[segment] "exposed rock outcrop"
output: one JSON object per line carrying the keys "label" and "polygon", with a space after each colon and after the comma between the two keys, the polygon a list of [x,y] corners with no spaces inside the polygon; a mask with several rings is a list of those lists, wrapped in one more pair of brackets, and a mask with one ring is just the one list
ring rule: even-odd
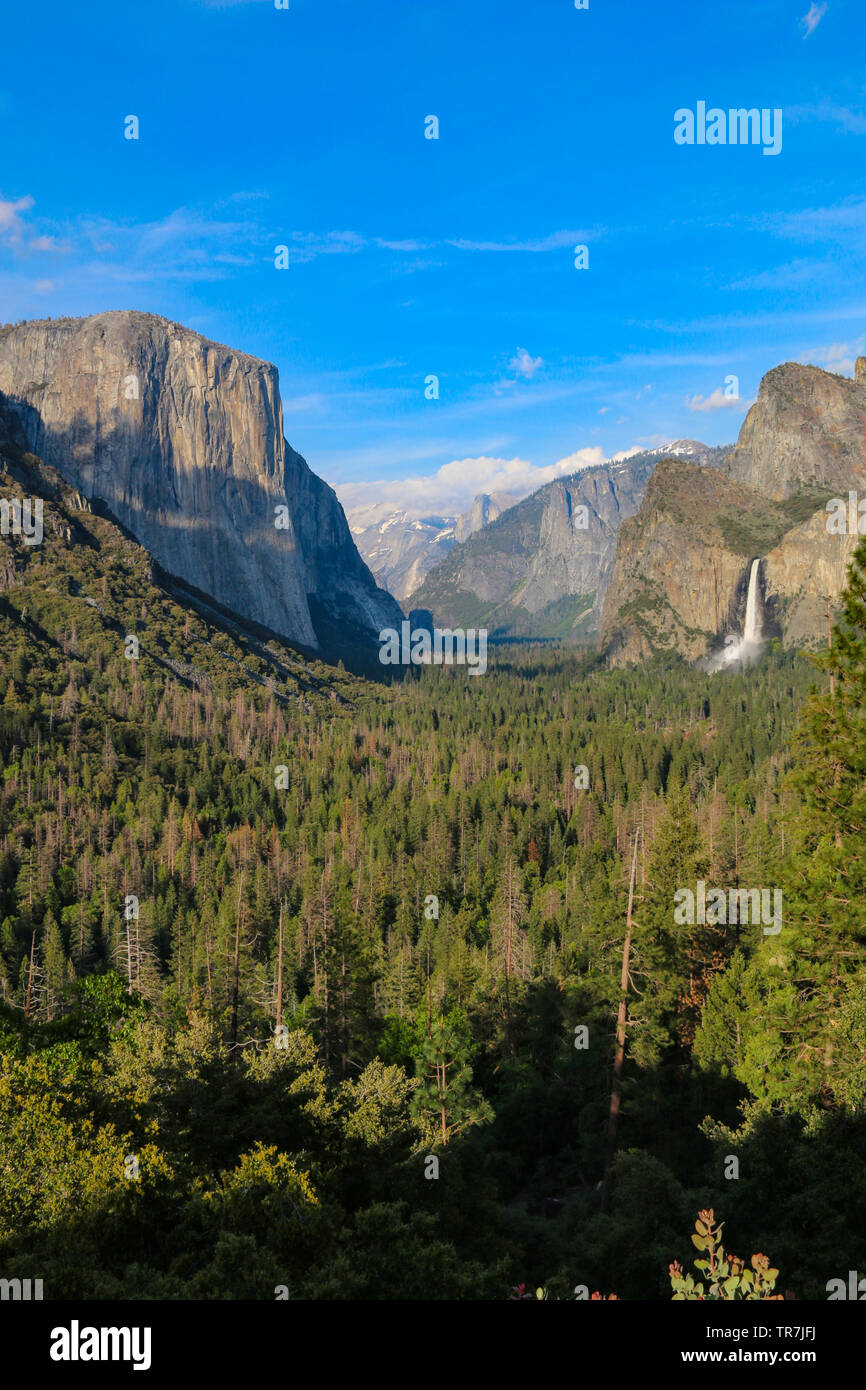
{"label": "exposed rock outcrop", "polygon": [[391,625],[400,612],[391,597],[379,589],[357,552],[335,495],[285,442],[276,367],[210,341],[195,332],[151,314],[122,311],[80,319],[29,322],[0,331],[0,388],[11,400],[31,451],[52,465],[90,501],[98,500],[149,550],[165,570],[215,598],[221,604],[311,650],[320,645],[317,623],[328,628],[329,641],[343,633],[350,644],[362,636],[372,645],[379,628]]}
{"label": "exposed rock outcrop", "polygon": [[650,482],[639,513],[621,527],[612,579],[606,595],[601,640],[613,664],[625,664],[649,657],[654,651],[675,650],[692,661],[706,654],[713,634],[722,631],[735,617],[737,596],[749,558],[749,545],[736,546],[732,534],[737,517],[761,501],[753,494],[714,470],[674,459],[661,459]]}
{"label": "exposed rock outcrop", "polygon": [[509,493],[497,492],[490,494],[479,494],[474,498],[470,510],[457,518],[455,525],[455,537],[457,542],[462,542],[494,521],[505,511],[516,504],[518,499]]}
{"label": "exposed rock outcrop", "polygon": [[788,362],[768,372],[761,382],[757,400],[743,423],[737,445],[727,461],[726,470],[731,478],[747,485],[764,497],[781,501],[812,487],[829,491],[866,486],[866,381],[861,373],[856,380],[832,374],[815,367]]}
{"label": "exposed rock outcrop", "polygon": [[604,607],[602,644],[614,665],[638,661],[659,650],[676,650],[691,661],[705,657],[728,633],[741,631],[747,578],[753,558],[760,558],[767,635],[780,637],[786,645],[812,646],[826,640],[827,602],[839,599],[858,534],[834,534],[828,527],[827,499],[866,490],[866,374],[859,362],[856,380],[789,363],[768,373],[743,425],[737,445],[720,472],[672,460],[660,461],[637,516],[621,529],[616,560]]}
{"label": "exposed rock outcrop", "polygon": [[859,538],[857,534],[827,534],[827,513],[822,509],[805,522],[789,531],[778,545],[767,554],[763,567],[766,601],[788,645],[810,647],[826,642],[827,598],[835,602],[845,585],[848,568]]}

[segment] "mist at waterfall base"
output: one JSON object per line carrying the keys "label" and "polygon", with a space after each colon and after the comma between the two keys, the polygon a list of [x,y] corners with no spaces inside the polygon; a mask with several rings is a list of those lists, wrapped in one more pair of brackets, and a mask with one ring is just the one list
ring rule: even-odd
{"label": "mist at waterfall base", "polygon": [[749,580],[744,627],[741,636],[728,635],[724,648],[710,657],[707,662],[707,671],[713,673],[727,669],[752,665],[758,660],[764,644],[763,635],[760,589],[760,558],[755,558],[752,563]]}

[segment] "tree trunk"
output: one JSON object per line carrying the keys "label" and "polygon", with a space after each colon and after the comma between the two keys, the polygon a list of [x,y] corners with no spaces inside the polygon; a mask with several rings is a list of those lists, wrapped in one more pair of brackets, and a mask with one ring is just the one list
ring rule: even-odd
{"label": "tree trunk", "polygon": [[279,924],[278,953],[277,986],[276,1015],[276,1031],[278,1035],[282,1025],[283,974],[283,919],[284,905],[282,901],[280,905]]}
{"label": "tree trunk", "polygon": [[640,837],[640,827],[638,826],[635,837],[628,898],[626,932],[623,952],[616,1036],[616,1046],[608,1123],[607,1154],[602,1200],[602,1210],[607,1211],[609,1207],[612,1172],[616,1149],[619,1112],[621,1105],[621,1084],[626,1038],[627,997],[632,931],[632,918],[638,844]]}
{"label": "tree trunk", "polygon": [[231,1043],[237,1042],[239,988],[239,972],[240,930],[244,872],[242,868],[240,879],[236,920],[236,927],[234,951],[233,987],[232,1002],[231,1029]]}
{"label": "tree trunk", "polygon": [[34,967],[35,943],[35,931],[31,936],[31,944],[27,987],[25,1003],[25,1023],[29,1022],[31,999],[31,990]]}

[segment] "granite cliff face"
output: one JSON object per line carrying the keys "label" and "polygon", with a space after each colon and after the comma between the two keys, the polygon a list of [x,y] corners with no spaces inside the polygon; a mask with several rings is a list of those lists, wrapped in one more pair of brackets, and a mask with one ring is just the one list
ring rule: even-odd
{"label": "granite cliff face", "polygon": [[631,462],[590,470],[567,483],[558,481],[550,486],[541,517],[538,550],[531,558],[519,596],[521,606],[534,615],[564,595],[571,594],[593,596],[587,625],[596,625],[600,614],[600,598],[608,584],[615,554],[616,537],[619,526],[635,509],[650,471],[646,464]]}
{"label": "granite cliff face", "polygon": [[239,614],[303,646],[373,644],[379,629],[399,621],[399,610],[390,596],[378,589],[355,548],[336,496],[285,442],[276,367],[208,340],[193,331],[154,315],[122,311],[81,319],[29,322],[0,331],[0,387],[18,416],[29,449],[55,468],[90,500],[98,500],[149,550],[164,569]]}
{"label": "granite cliff face", "polygon": [[774,619],[787,645],[812,647],[826,640],[827,596],[836,599],[845,585],[848,567],[859,538],[856,534],[827,534],[827,513],[822,510],[786,534],[781,542],[767,555],[763,568],[765,600],[770,617]]}
{"label": "granite cliff face", "polygon": [[862,375],[853,380],[809,366],[787,363],[770,371],[762,380],[756,403],[746,415],[737,444],[726,465],[729,476],[772,500],[788,499],[811,487],[832,491],[866,486],[866,392]]}
{"label": "granite cliff face", "polygon": [[328,710],[335,704],[352,705],[358,681],[325,667],[306,653],[293,652],[287,644],[263,639],[250,626],[178,591],[147,550],[113,519],[92,509],[80,491],[27,449],[17,415],[0,392],[0,500],[4,505],[4,523],[16,501],[36,510],[40,521],[38,539],[29,540],[27,527],[5,524],[0,530],[0,619],[6,656],[26,642],[26,667],[37,666],[50,673],[64,654],[74,656],[66,694],[52,706],[61,723],[79,709],[83,668],[130,674],[124,657],[129,633],[140,642],[135,671],[147,681],[175,680],[181,686],[208,696],[219,690],[223,697],[258,685],[281,707]]}
{"label": "granite cliff face", "polygon": [[854,380],[790,363],[768,373],[742,428],[737,445],[719,471],[672,460],[660,461],[637,515],[621,529],[612,579],[605,600],[601,640],[609,661],[621,665],[645,659],[655,651],[674,650],[693,662],[713,653],[731,633],[741,633],[751,561],[760,557],[760,592],[765,636],[779,636],[786,645],[813,646],[826,640],[827,598],[833,601],[840,595],[858,535],[828,531],[827,499],[866,491],[866,361],[859,359]]}
{"label": "granite cliff face", "polygon": [[661,459],[649,484],[639,513],[621,526],[611,582],[606,594],[601,639],[614,665],[644,659],[657,650],[675,650],[692,660],[706,653],[708,632],[718,632],[732,615],[745,558],[726,537],[726,523],[760,500],[716,471],[674,459]]}

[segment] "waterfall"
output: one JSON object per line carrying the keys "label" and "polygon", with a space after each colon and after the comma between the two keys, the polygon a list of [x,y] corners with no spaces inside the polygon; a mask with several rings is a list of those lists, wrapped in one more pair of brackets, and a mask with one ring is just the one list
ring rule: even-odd
{"label": "waterfall", "polygon": [[762,640],[762,629],[758,587],[759,583],[760,559],[753,559],[750,575],[743,638],[743,646],[747,648],[760,647]]}
{"label": "waterfall", "polygon": [[712,672],[728,668],[735,664],[742,666],[752,664],[758,659],[763,643],[762,609],[760,587],[760,573],[761,559],[757,558],[752,561],[749,578],[744,625],[742,635],[729,634],[725,639],[724,648],[708,658],[706,669]]}

